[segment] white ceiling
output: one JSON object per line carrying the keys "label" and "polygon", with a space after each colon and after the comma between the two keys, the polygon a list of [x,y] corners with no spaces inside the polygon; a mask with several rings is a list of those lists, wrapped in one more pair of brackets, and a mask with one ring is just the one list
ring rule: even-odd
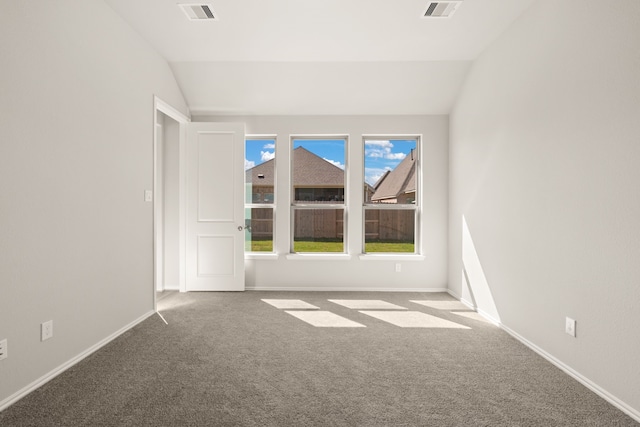
{"label": "white ceiling", "polygon": [[258,114],[437,114],[449,112],[471,62],[531,4],[534,0],[464,0],[452,18],[422,18],[429,2],[421,0],[208,0],[219,20],[212,21],[189,21],[177,4],[196,3],[191,0],[104,0],[169,62],[188,103],[195,112]]}
{"label": "white ceiling", "polygon": [[433,61],[429,62],[244,62],[183,62],[170,64],[193,114],[239,114],[306,115],[325,114],[342,115],[365,114],[447,114],[470,66],[468,61]]}

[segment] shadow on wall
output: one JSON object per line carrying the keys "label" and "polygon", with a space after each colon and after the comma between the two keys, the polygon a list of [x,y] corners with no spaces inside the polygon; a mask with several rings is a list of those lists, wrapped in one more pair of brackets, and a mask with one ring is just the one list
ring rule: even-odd
{"label": "shadow on wall", "polygon": [[500,316],[483,270],[464,215],[462,218],[462,261],[463,265],[462,278],[462,301],[475,307],[477,311],[497,324],[501,322]]}

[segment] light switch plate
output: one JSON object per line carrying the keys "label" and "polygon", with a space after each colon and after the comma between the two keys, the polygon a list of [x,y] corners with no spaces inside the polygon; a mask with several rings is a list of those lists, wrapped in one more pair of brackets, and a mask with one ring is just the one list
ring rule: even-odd
{"label": "light switch plate", "polygon": [[153,201],[153,194],[151,190],[145,190],[144,195],[144,199],[146,202],[150,202]]}
{"label": "light switch plate", "polygon": [[0,341],[0,360],[6,359],[8,356],[8,344],[7,339],[4,339]]}

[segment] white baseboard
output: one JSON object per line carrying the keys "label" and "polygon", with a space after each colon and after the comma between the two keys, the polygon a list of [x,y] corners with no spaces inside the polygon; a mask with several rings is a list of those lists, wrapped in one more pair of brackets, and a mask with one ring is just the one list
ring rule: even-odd
{"label": "white baseboard", "polygon": [[500,321],[489,314],[485,311],[476,306],[470,301],[464,299],[460,299],[460,302],[467,306],[471,309],[475,311],[482,316],[491,323],[497,326],[501,327],[503,326]]}
{"label": "white baseboard", "polygon": [[503,324],[499,324],[500,328],[525,345],[576,380],[614,406],[640,423],[640,411],[633,408],[584,376],[536,345],[509,328]]}
{"label": "white baseboard", "polygon": [[495,324],[516,339],[579,382],[605,400],[635,420],[640,422],[640,411],[633,408],[567,365],[544,350],[535,344],[531,342],[481,310],[477,309],[471,302],[461,298],[455,293],[449,289],[447,292],[452,296],[471,308],[491,322]]}
{"label": "white baseboard", "polygon": [[244,288],[248,291],[301,291],[324,292],[338,292],[342,291],[349,292],[405,292],[428,293],[434,293],[447,292],[447,288],[378,288],[356,287],[275,287],[270,287],[255,286]]}
{"label": "white baseboard", "polygon": [[479,308],[475,306],[472,302],[462,298],[454,292],[449,289],[447,291],[450,295],[458,300],[471,309],[475,311],[482,316],[491,323],[497,326],[502,326],[499,320],[490,315],[486,312]]}
{"label": "white baseboard", "polygon": [[152,310],[107,337],[71,359],[41,377],[7,398],[0,402],[0,411],[5,409],[22,398],[78,363],[116,338],[122,334],[156,313]]}
{"label": "white baseboard", "polygon": [[462,302],[463,302],[461,297],[456,293],[450,289],[448,287],[446,291],[446,292],[454,298]]}

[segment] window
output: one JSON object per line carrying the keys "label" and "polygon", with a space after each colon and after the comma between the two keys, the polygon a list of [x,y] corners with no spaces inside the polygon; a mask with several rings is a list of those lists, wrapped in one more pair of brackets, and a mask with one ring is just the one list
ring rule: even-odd
{"label": "window", "polygon": [[346,136],[332,136],[330,137],[292,137],[291,144],[292,149],[291,158],[291,206],[292,232],[291,253],[342,253],[346,252],[345,237],[345,200]]}
{"label": "window", "polygon": [[419,153],[419,137],[399,137],[365,136],[363,140],[364,144],[364,179],[365,185],[364,208],[364,253],[417,253],[417,228],[419,213],[418,187],[420,174]]}
{"label": "window", "polygon": [[245,143],[245,248],[246,252],[274,252],[274,240],[275,182],[275,137],[257,137],[247,136]]}

